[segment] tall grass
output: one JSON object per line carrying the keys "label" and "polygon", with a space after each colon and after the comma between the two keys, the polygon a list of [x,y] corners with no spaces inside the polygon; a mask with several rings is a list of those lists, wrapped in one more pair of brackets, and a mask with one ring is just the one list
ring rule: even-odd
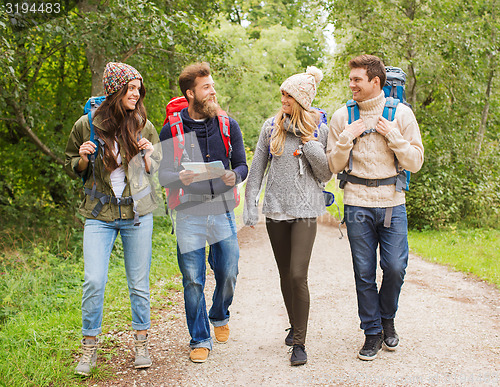
{"label": "tall grass", "polygon": [[[69,227],[71,243],[66,243],[67,234],[59,232],[18,242],[12,235],[14,248],[4,248],[0,254],[0,385],[13,386],[31,386],[78,385],[81,379],[73,374],[81,333],[81,287],[83,280],[82,230]],[[166,217],[155,217],[151,276],[153,305],[158,308],[169,301],[162,295],[171,288],[179,289],[178,282],[170,279],[179,274],[176,261],[174,236],[170,234],[170,223]],[[119,237],[111,256],[105,302],[103,332],[117,329],[130,330],[130,306],[124,268],[121,242]],[[93,373],[93,379],[106,378],[106,369]]]}
{"label": "tall grass", "polygon": [[453,228],[445,230],[417,231],[410,231],[409,236],[409,242],[412,252],[417,253],[427,260],[441,264],[448,265],[457,270],[467,273],[473,274],[482,279],[496,285],[500,290],[500,230],[490,229],[467,229]]}

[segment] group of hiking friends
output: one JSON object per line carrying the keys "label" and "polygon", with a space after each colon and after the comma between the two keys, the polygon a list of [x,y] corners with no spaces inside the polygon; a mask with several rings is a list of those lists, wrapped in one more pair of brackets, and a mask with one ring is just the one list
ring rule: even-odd
{"label": "group of hiking friends", "polygon": [[[289,321],[285,344],[291,347],[291,366],[307,363],[305,347],[310,301],[308,286],[308,269],[317,228],[317,217],[325,213],[324,185],[337,173],[344,195],[344,219],[351,249],[361,329],[365,332],[365,342],[357,354],[360,360],[374,360],[382,347],[392,351],[400,345],[394,322],[408,259],[407,222],[403,184],[407,172],[417,172],[423,164],[423,148],[419,128],[411,107],[385,95],[386,68],[378,56],[362,55],[349,61],[352,100],[335,112],[327,127],[325,114],[312,106],[323,72],[314,66],[285,80],[280,87],[281,109],[263,123],[250,170],[247,165],[242,133],[237,122],[222,111],[217,102],[215,86],[208,63],[195,63],[184,68],[179,77],[179,86],[183,96],[171,100],[167,107],[167,117],[159,136],[147,117],[143,102],[146,92],[142,76],[135,68],[123,63],[107,63],[103,76],[105,98],[89,101],[92,105],[74,125],[66,149],[66,166],[83,179],[85,195],[79,211],[85,218],[83,250],[84,268],[81,356],[75,373],[88,376],[96,365],[97,354],[109,260],[116,237],[120,232],[131,307],[135,354],[134,368],[147,368],[153,365],[149,351],[150,305],[149,275],[152,253],[153,212],[158,202],[152,178],[155,173],[165,190],[177,242],[177,259],[182,276],[187,325],[190,335],[190,361],[204,363],[214,347],[210,323],[217,343],[227,343],[230,335],[229,318],[238,272],[239,249],[234,209],[239,203],[238,185],[246,180],[243,219],[245,225],[254,228],[262,211],[279,273],[281,290]],[[215,287],[208,316],[205,298],[206,260],[215,274]],[[381,287],[376,284],[377,252],[380,245]],[[199,173],[199,166],[206,167],[208,174]],[[265,185],[262,207],[258,202]]]}

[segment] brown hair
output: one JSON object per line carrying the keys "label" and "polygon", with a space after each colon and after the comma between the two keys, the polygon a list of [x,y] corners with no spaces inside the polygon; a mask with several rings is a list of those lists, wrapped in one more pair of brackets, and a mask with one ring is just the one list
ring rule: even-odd
{"label": "brown hair", "polygon": [[354,58],[349,61],[348,64],[351,69],[358,68],[362,68],[366,69],[367,76],[370,82],[374,77],[378,76],[380,80],[380,88],[383,89],[386,81],[386,73],[385,66],[381,59],[376,56],[372,55],[365,54]]}
{"label": "brown hair", "polygon": [[210,75],[210,65],[206,62],[200,62],[202,63],[197,63],[187,66],[181,73],[179,77],[179,86],[183,95],[187,98],[186,91],[195,87],[196,78],[201,77],[205,77]]}
{"label": "brown hair", "polygon": [[127,110],[122,103],[122,99],[126,94],[128,90],[128,83],[118,91],[112,94],[105,99],[96,112],[95,116],[100,116],[102,129],[95,126],[96,134],[105,142],[103,160],[104,165],[107,170],[112,171],[119,167],[114,152],[114,143],[116,138],[122,139],[127,164],[135,156],[139,153],[137,137],[145,126],[147,121],[147,114],[143,102],[146,92],[141,79],[140,96],[134,110]]}

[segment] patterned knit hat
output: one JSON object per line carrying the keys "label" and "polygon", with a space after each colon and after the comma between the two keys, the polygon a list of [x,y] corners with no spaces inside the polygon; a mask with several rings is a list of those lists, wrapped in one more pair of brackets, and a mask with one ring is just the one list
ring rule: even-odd
{"label": "patterned knit hat", "polygon": [[131,66],[124,63],[110,62],[106,65],[103,76],[103,80],[105,95],[108,96],[116,92],[126,85],[129,81],[136,79],[143,79],[140,73],[136,69]]}
{"label": "patterned knit hat", "polygon": [[317,86],[323,77],[322,71],[314,66],[308,66],[305,73],[295,74],[284,81],[280,88],[281,91],[284,91],[291,95],[304,109],[309,110],[311,106],[312,102],[316,95]]}

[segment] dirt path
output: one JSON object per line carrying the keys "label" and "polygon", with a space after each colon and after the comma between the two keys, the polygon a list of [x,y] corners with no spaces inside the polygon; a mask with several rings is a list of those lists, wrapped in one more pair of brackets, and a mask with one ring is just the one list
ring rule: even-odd
{"label": "dirt path", "polygon": [[[415,256],[411,256],[396,321],[396,326],[402,342],[396,352],[381,351],[373,362],[362,362],[355,357],[365,337],[359,327],[351,260],[347,238],[340,240],[337,227],[319,224],[309,275],[311,307],[306,346],[309,362],[304,366],[290,367],[288,348],[284,344],[287,319],[279,287],[279,278],[264,224],[260,223],[255,229],[243,228],[239,234],[241,252],[239,277],[235,296],[231,311],[231,337],[228,345],[215,344],[208,361],[202,365],[189,362],[188,336],[183,314],[182,293],[172,295],[173,310],[161,311],[152,333],[154,365],[150,370],[137,372],[130,368],[131,356],[121,355],[122,366],[115,364],[123,373],[116,379],[98,385],[176,386],[283,386],[292,384],[321,386],[426,385],[473,385],[500,386],[500,292],[493,287],[444,267],[426,262]],[[206,293],[208,304],[214,282],[210,279]]]}

